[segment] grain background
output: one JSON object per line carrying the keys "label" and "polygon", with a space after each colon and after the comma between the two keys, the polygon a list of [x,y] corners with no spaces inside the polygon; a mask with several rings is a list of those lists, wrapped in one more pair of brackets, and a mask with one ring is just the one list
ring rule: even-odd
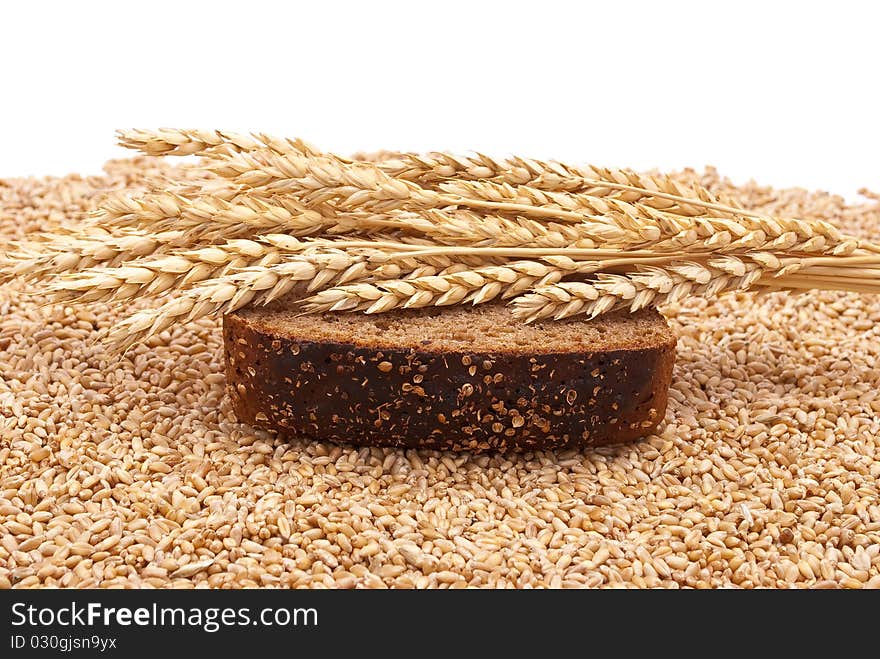
{"label": "grain background", "polygon": [[[878,367],[880,298],[847,293],[733,294],[712,302],[695,299],[662,308],[680,337],[669,410],[659,434],[639,443],[588,451],[480,455],[372,449],[285,440],[236,422],[225,399],[220,335],[213,319],[173,328],[118,357],[94,340],[95,330],[111,326],[138,304],[96,304],[88,310],[45,304],[37,292],[12,284],[0,287],[0,587],[572,587],[595,586],[678,587],[880,587],[880,371]],[[106,190],[140,191],[146,175],[168,169],[167,164],[145,158],[107,163],[105,176],[0,180],[0,245],[89,209]],[[737,189],[711,170],[678,174],[766,213],[832,221],[846,231],[869,238],[880,234],[880,197],[873,194],[850,206],[839,197],[796,189],[775,190],[752,184]]]}

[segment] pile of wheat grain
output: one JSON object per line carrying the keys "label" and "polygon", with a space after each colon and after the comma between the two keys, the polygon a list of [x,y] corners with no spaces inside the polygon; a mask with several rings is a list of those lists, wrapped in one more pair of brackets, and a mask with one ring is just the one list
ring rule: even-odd
{"label": "pile of wheat grain", "polygon": [[[119,356],[93,340],[96,331],[112,327],[133,307],[98,301],[87,308],[48,304],[17,282],[0,289],[0,586],[269,587],[663,586],[880,587],[880,336],[880,297],[834,292],[758,296],[740,293],[710,301],[692,297],[662,308],[681,337],[667,420],[657,435],[631,445],[581,452],[478,455],[345,447],[283,439],[235,422],[225,399],[221,343],[216,318],[171,327]],[[46,230],[93,207],[107,190],[138,196],[162,176],[179,180],[188,173],[144,159],[109,163],[106,177],[0,180],[0,244]],[[852,207],[825,193],[732,186],[711,172],[676,176],[681,185],[699,184],[763,214],[831,221],[859,237],[880,235],[879,200]]]}
{"label": "pile of wheat grain", "polygon": [[147,297],[161,299],[162,305],[131,314],[106,332],[109,340],[125,348],[175,325],[288,296],[300,297],[304,311],[383,311],[395,309],[510,299],[513,316],[526,322],[584,314],[591,317],[619,307],[631,310],[758,287],[763,291],[825,289],[880,293],[880,245],[842,233],[831,221],[746,209],[724,192],[714,193],[692,180],[521,158],[499,160],[483,155],[385,153],[358,161],[319,151],[300,140],[214,131],[165,129],[157,131],[121,131],[120,144],[152,155],[199,156],[198,164],[153,173],[133,195],[128,190],[105,198],[87,221],[63,222],[19,244],[11,257],[0,261],[0,282],[18,278],[45,285],[53,301],[82,305]]}

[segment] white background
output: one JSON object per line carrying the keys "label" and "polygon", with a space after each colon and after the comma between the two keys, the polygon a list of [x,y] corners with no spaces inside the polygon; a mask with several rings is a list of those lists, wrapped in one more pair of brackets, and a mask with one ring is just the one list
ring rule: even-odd
{"label": "white background", "polygon": [[4,3],[0,17],[0,176],[99,172],[104,160],[127,153],[114,146],[113,131],[119,127],[209,127],[300,136],[325,149],[481,150],[494,155],[513,153],[646,169],[714,165],[738,182],[753,178],[767,184],[827,189],[855,199],[858,187],[880,188],[880,107],[880,13],[875,2],[593,2],[339,2],[178,2]]}

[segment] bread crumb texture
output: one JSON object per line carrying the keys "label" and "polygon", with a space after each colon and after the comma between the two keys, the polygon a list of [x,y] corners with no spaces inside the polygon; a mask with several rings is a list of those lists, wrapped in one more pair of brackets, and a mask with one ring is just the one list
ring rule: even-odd
{"label": "bread crumb texture", "polygon": [[288,435],[298,433],[317,439],[373,445],[460,450],[539,449],[593,446],[629,441],[653,432],[665,413],[675,351],[675,336],[657,310],[609,314],[590,322],[583,317],[528,325],[514,318],[503,303],[414,310],[397,310],[377,316],[356,313],[301,316],[301,308],[281,304],[227,315],[224,324],[228,391],[238,418]]}
{"label": "bread crumb texture", "polygon": [[423,352],[479,352],[547,354],[562,352],[572,353],[653,348],[658,344],[674,340],[674,334],[654,314],[647,311],[631,315],[618,313],[601,316],[587,323],[583,317],[529,324],[514,320],[508,308],[501,304],[463,305],[394,311],[381,314],[345,313],[327,313],[319,315],[303,315],[294,301],[279,300],[264,307],[249,307],[236,314],[250,326],[263,332],[315,341],[323,341],[370,348],[410,348]]}
{"label": "bread crumb texture", "polygon": [[[40,291],[11,284],[0,288],[0,587],[505,587],[880,587],[880,371],[877,367],[880,298],[832,292],[726,296],[713,303],[695,299],[661,309],[680,338],[665,422],[646,440],[604,449],[479,453],[360,447],[277,437],[236,421],[225,387],[221,330],[213,319],[175,328],[136,346],[122,358],[111,356],[93,336],[145,302],[74,310],[63,305],[44,306]],[[136,192],[170,167],[148,158],[109,162],[104,176],[0,180],[0,255],[8,250],[8,241],[73,220],[110,189]],[[827,219],[862,237],[880,236],[880,208],[876,195],[854,206],[824,193],[732,185],[711,170],[678,174],[774,215]],[[447,327],[439,314],[434,339],[441,346],[483,340],[484,329]]]}

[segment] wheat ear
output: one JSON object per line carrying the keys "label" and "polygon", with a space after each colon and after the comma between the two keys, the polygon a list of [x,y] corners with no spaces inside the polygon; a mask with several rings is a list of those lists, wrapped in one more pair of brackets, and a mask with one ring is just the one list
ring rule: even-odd
{"label": "wheat ear", "polygon": [[223,276],[232,270],[250,267],[273,265],[281,260],[282,252],[264,244],[248,240],[232,240],[223,245],[180,251],[156,257],[130,261],[118,267],[100,267],[60,276],[50,282],[49,293],[51,301],[74,301],[79,303],[100,301],[125,300],[144,295],[156,296],[177,289],[184,289],[204,280]]}
{"label": "wheat ear", "polygon": [[[118,267],[99,267],[55,278],[49,288],[52,300],[86,302],[130,299],[142,295],[154,296],[176,290],[186,289],[206,280],[221,278],[233,272],[248,271],[255,273],[258,269],[293,262],[318,262],[330,255],[334,264],[339,262],[338,254],[346,253],[352,260],[352,265],[333,279],[336,285],[373,277],[381,279],[419,274],[432,275],[441,270],[456,267],[468,268],[488,261],[465,256],[457,261],[441,256],[420,259],[402,258],[392,263],[387,260],[387,249],[409,247],[400,243],[369,241],[338,241],[321,239],[302,241],[285,234],[270,234],[253,240],[241,239],[227,241],[223,244],[188,250],[177,250],[159,257],[129,261]],[[309,283],[307,290],[311,291],[326,284],[322,274]]]}
{"label": "wheat ear", "polygon": [[[630,171],[595,167],[583,168],[561,163],[519,158],[499,162],[481,154],[474,158],[434,153],[424,157],[400,153],[396,159],[378,163],[394,175],[439,180],[449,173],[473,177],[475,181],[454,181],[440,186],[441,190],[465,197],[476,196],[468,206],[476,208],[488,208],[475,201],[495,201],[498,210],[510,210],[510,199],[497,192],[509,182],[538,182],[537,186],[519,186],[527,197],[540,197],[540,192],[548,192],[560,208],[572,210],[562,193],[553,191],[559,188],[570,189],[571,181],[580,179],[587,193],[576,195],[590,207],[593,199],[607,197],[608,189],[627,194],[607,201],[640,201],[642,206],[692,216],[703,214],[699,209],[709,210],[738,219],[749,218],[758,222],[772,239],[781,236],[765,229],[779,223],[772,218],[731,204],[722,204],[704,188],[694,185],[691,190],[685,190],[669,177],[646,177]],[[217,131],[189,131],[163,129],[159,131],[119,131],[120,144],[152,154],[177,155],[199,153],[206,147],[208,154],[221,158],[265,153],[282,158],[289,156],[324,159],[343,167],[352,161],[330,154],[323,154],[300,140],[259,135],[255,138]],[[824,221],[782,220],[786,227],[783,232],[794,231],[805,243],[803,251],[829,251],[839,247],[839,253],[847,253],[853,249],[850,238],[841,238],[835,227]],[[866,241],[857,241],[860,247],[873,252],[880,252],[880,246]],[[816,248],[816,236],[825,237],[825,245]],[[373,199],[372,210],[382,210],[380,200]],[[384,210],[402,206],[399,199],[395,207],[386,200]],[[534,211],[523,214],[539,217],[552,216]],[[219,151],[212,150],[225,144],[231,148]],[[412,199],[426,208],[425,199]],[[558,219],[578,220],[566,214]],[[497,181],[480,181],[488,177]]]}
{"label": "wheat ear", "polygon": [[[334,280],[338,285],[372,276],[382,278],[398,277],[425,268],[430,268],[432,273],[457,263],[466,266],[476,260],[465,255],[457,262],[443,256],[416,259],[404,258],[392,263],[387,260],[389,250],[417,250],[424,246],[389,241],[369,240],[337,240],[319,239],[301,240],[286,234],[269,234],[253,239],[233,239],[220,244],[193,249],[177,249],[155,257],[130,260],[117,267],[97,267],[63,275],[52,280],[49,287],[50,298],[54,301],[92,302],[129,299],[143,295],[154,296],[190,287],[209,279],[219,278],[233,272],[267,267],[288,262],[319,262],[323,255],[331,255],[334,263],[338,263],[338,255],[344,253],[352,255],[352,265]],[[310,286],[321,287],[324,278],[318,277]]]}
{"label": "wheat ear", "polygon": [[531,261],[515,261],[500,265],[480,267],[434,276],[419,277],[402,280],[375,281],[336,287],[318,292],[304,301],[304,311],[312,312],[364,310],[368,313],[380,313],[399,308],[418,308],[428,306],[443,306],[467,302],[478,304],[490,301],[500,296],[504,299],[515,296],[535,285],[557,281],[567,274],[592,271],[597,267],[596,263],[579,263],[563,257],[546,257],[545,262]]}
{"label": "wheat ear", "polygon": [[708,247],[725,246],[729,251],[745,248],[771,250],[781,246],[806,253],[850,253],[861,245],[856,239],[843,235],[830,223],[762,218],[684,217],[613,199],[596,198],[588,195],[550,192],[522,186],[466,181],[442,184],[440,192],[424,189],[410,182],[390,178],[374,165],[366,163],[345,164],[331,159],[272,154],[264,150],[239,154],[225,158],[217,165],[215,171],[239,184],[278,194],[294,194],[307,206],[332,203],[341,211],[360,210],[379,212],[399,209],[420,210],[448,206],[462,206],[580,223],[601,223],[627,236],[619,240],[635,246],[657,244],[662,248],[679,248],[682,244],[702,242]]}
{"label": "wheat ear", "polygon": [[621,228],[636,231],[641,225],[656,228],[656,237],[646,236],[645,241],[680,243],[684,240],[708,241],[711,246],[723,246],[725,241],[732,241],[731,249],[740,249],[735,241],[745,239],[749,247],[768,250],[783,248],[787,250],[809,253],[847,254],[860,247],[867,247],[871,244],[843,234],[833,225],[820,220],[812,221],[740,214],[732,218],[716,216],[682,216],[641,205],[579,193],[555,192],[524,186],[516,186],[479,181],[451,181],[440,186],[441,190],[453,194],[500,203],[528,204],[542,207],[555,206],[568,211],[581,212],[588,215],[614,218]]}
{"label": "wheat ear", "polygon": [[492,182],[517,186],[524,185],[550,191],[580,192],[599,197],[612,197],[632,203],[636,201],[656,209],[691,216],[706,214],[707,210],[732,216],[741,215],[744,209],[731,203],[723,203],[705,188],[695,183],[685,186],[664,175],[645,176],[629,170],[605,168],[589,165],[583,167],[552,161],[514,157],[499,160],[480,153],[465,155],[440,152],[431,152],[426,154],[389,153],[376,161],[385,172],[394,177],[412,181],[428,187],[434,187],[451,179]]}
{"label": "wheat ear", "polygon": [[[742,214],[743,210],[730,204],[722,204],[706,189],[694,183],[687,188],[666,176],[644,176],[628,170],[618,170],[593,166],[579,167],[559,162],[515,157],[505,160],[497,160],[483,154],[471,156],[434,152],[423,155],[385,151],[372,154],[355,154],[354,160],[378,163],[390,176],[429,185],[450,178],[478,180],[487,179],[493,182],[532,186],[541,189],[587,192],[599,196],[608,196],[611,191],[624,201],[639,201],[655,208],[691,215],[698,215],[708,209],[723,213]],[[251,137],[226,131],[165,129],[151,130],[118,130],[118,141],[123,147],[135,149],[150,155],[213,155],[254,151],[267,148],[278,154],[326,155],[345,162],[352,162],[337,155],[323,154],[300,139],[283,138],[260,134]]]}
{"label": "wheat ear", "polygon": [[[325,208],[326,215],[284,197],[266,198],[236,195],[234,202],[215,196],[198,195],[193,198],[177,192],[154,192],[138,197],[122,194],[109,194],[91,215],[93,221],[111,231],[119,227],[135,227],[157,231],[173,227],[184,232],[186,240],[207,242],[225,238],[245,237],[267,232],[284,232],[292,236],[355,234],[376,238],[375,234],[393,229],[406,233],[423,234],[433,239],[445,233],[468,240],[475,235],[469,228],[470,223],[482,223],[484,235],[506,236],[517,227],[520,243],[528,236],[551,234],[550,230],[533,221],[511,220],[490,217],[484,218],[474,213],[453,216],[439,212],[375,214],[367,213],[352,213],[340,214]],[[611,241],[621,234],[601,223],[585,223],[583,227],[564,228],[554,224],[552,240],[541,244],[564,244],[563,237],[573,240],[588,237]]]}
{"label": "wheat ear", "polygon": [[786,258],[780,259],[771,256],[748,261],[729,256],[711,258],[706,263],[684,262],[672,263],[661,266],[637,265],[635,271],[623,274],[600,272],[588,281],[566,281],[539,287],[511,302],[514,316],[527,322],[548,318],[559,319],[581,314],[593,317],[615,309],[637,310],[650,305],[660,305],[678,302],[689,296],[711,299],[725,292],[755,288],[759,290],[805,290],[818,289],[880,294],[880,267],[863,267],[858,261],[861,257],[820,257],[813,259]]}
{"label": "wheat ear", "polygon": [[[362,162],[348,164],[332,158],[279,154],[266,150],[260,150],[230,155],[216,160],[209,166],[212,171],[231,180],[234,184],[251,187],[263,194],[292,195],[309,208],[331,203],[340,211],[366,211],[378,213],[396,210],[416,210],[457,206],[497,212],[508,212],[525,216],[570,222],[601,221],[601,217],[592,217],[582,210],[574,211],[561,208],[550,208],[507,201],[501,202],[467,197],[425,189],[412,182],[391,178],[374,164]],[[629,230],[635,231],[646,230],[645,240],[656,239],[656,230],[635,223]]]}
{"label": "wheat ear", "polygon": [[387,161],[399,159],[404,156],[414,155],[413,153],[388,150],[380,150],[376,151],[366,152],[360,151],[351,155],[351,161],[359,161],[373,163],[383,163]]}
{"label": "wheat ear", "polygon": [[329,233],[354,233],[369,230],[395,230],[400,232],[420,234],[437,246],[452,245],[491,246],[590,247],[594,247],[598,244],[623,247],[640,237],[603,221],[585,220],[579,223],[560,223],[534,220],[530,218],[483,214],[464,209],[450,210],[429,208],[418,211],[392,211],[385,213],[364,213],[358,212],[338,214],[336,224]]}
{"label": "wheat ear", "polygon": [[121,194],[109,195],[92,215],[94,221],[109,227],[135,227],[157,231],[172,229],[186,231],[188,235],[204,240],[246,236],[264,232],[286,231],[293,235],[307,235],[317,233],[334,225],[334,219],[287,199],[265,200],[256,198],[240,197],[234,202],[208,196],[192,198],[165,192],[158,192],[139,197],[133,197]]}
{"label": "wheat ear", "polygon": [[511,303],[514,317],[529,323],[546,318],[557,320],[584,313],[592,318],[613,310],[625,308],[633,312],[648,306],[675,302],[690,296],[712,298],[722,292],[748,289],[763,275],[761,265],[744,262],[727,256],[725,259],[716,259],[713,265],[688,262],[673,263],[664,267],[650,266],[639,266],[636,271],[626,274],[597,273],[592,280],[563,282],[535,287],[533,291],[517,298]]}
{"label": "wheat ear", "polygon": [[183,291],[177,296],[157,308],[137,312],[107,332],[106,339],[125,348],[146,337],[159,333],[177,323],[194,321],[206,316],[231,312],[249,304],[266,304],[289,293],[300,285],[308,292],[323,287],[337,279],[349,269],[364,261],[364,257],[340,251],[298,255],[273,265],[250,267],[237,272],[205,281]]}
{"label": "wheat ear", "polygon": [[123,350],[144,339],[157,334],[176,324],[194,321],[207,316],[229,313],[248,305],[267,304],[298,289],[308,292],[332,283],[341,283],[358,279],[358,271],[365,278],[406,276],[401,281],[409,281],[439,274],[443,276],[469,267],[463,264],[452,265],[442,270],[430,265],[415,265],[410,273],[402,266],[391,264],[368,266],[362,256],[324,253],[319,255],[295,257],[276,264],[247,267],[238,272],[200,282],[157,308],[137,312],[109,330],[103,338]]}
{"label": "wheat ear", "polygon": [[301,139],[277,137],[265,134],[246,135],[227,131],[210,130],[161,128],[157,130],[129,129],[117,131],[117,142],[121,146],[154,156],[179,156],[196,155],[212,157],[222,154],[229,154],[262,149],[267,149],[280,154],[293,153],[307,155],[321,155],[319,151]]}
{"label": "wheat ear", "polygon": [[114,266],[126,261],[159,253],[172,246],[182,244],[183,233],[179,231],[169,231],[149,234],[145,232],[133,230],[116,234],[107,233],[99,227],[89,227],[90,233],[79,235],[47,234],[38,239],[18,244],[15,250],[0,263],[0,282],[7,282],[19,277],[24,281],[35,282],[50,276],[68,272],[74,272],[99,265]]}

